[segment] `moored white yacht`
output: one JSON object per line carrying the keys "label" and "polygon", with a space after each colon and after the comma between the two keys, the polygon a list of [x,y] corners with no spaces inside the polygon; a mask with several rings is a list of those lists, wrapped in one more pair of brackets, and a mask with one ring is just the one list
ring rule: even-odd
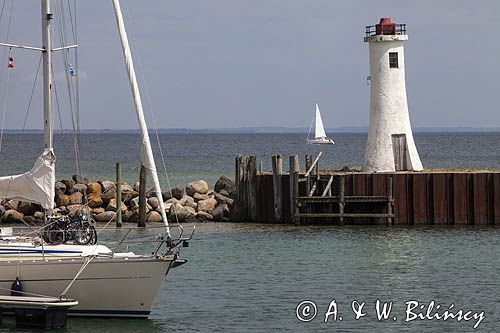
{"label": "moored white yacht", "polygon": [[[0,231],[0,295],[11,295],[13,283],[17,280],[21,282],[22,290],[18,292],[25,296],[67,297],[78,301],[78,305],[70,310],[70,314],[86,316],[129,317],[147,318],[153,306],[154,302],[169,269],[186,261],[179,260],[179,249],[192,237],[183,237],[181,226],[178,237],[174,239],[171,235],[163,201],[158,200],[164,224],[161,234],[150,242],[155,247],[146,255],[141,255],[130,252],[116,252],[121,247],[127,244],[125,237],[113,251],[106,246],[98,243],[93,245],[62,244],[49,244],[41,236],[13,236],[7,228]],[[4,47],[41,51],[43,60],[44,122],[44,150],[30,171],[19,175],[0,177],[0,198],[14,199],[40,204],[46,211],[48,217],[54,207],[55,165],[55,156],[53,146],[53,119],[52,100],[53,90],[52,53],[59,51],[65,52],[77,45],[66,45],[56,48],[52,48],[52,24],[54,16],[51,7],[51,0],[42,0],[42,48],[0,43]],[[161,198],[161,191],[144,116],[133,63],[120,7],[119,0],[113,0],[117,24],[121,39],[125,63],[134,98],[136,110],[142,136],[142,146],[141,163],[145,166],[152,178],[156,195]],[[69,65],[73,76],[76,69]]]}

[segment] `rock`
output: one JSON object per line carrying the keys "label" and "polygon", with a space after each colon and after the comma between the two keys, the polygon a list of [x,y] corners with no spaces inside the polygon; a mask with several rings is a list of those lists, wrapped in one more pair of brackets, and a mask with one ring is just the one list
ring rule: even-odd
{"label": "rock", "polygon": [[125,184],[122,183],[120,187],[123,194],[124,193],[133,192],[134,190],[131,186],[125,183]]}
{"label": "rock", "polygon": [[244,221],[249,218],[248,217],[248,213],[245,207],[240,203],[236,203],[229,213],[229,219],[234,222],[239,221]]}
{"label": "rock", "polygon": [[132,191],[127,193],[123,196],[123,201],[128,205],[129,205],[131,200],[139,196],[139,193],[135,191]]}
{"label": "rock", "polygon": [[154,211],[155,210],[159,207],[159,201],[157,197],[150,197],[147,201],[147,202],[151,207]]}
{"label": "rock", "polygon": [[70,200],[70,204],[72,205],[77,204],[81,204],[82,202],[83,197],[82,193],[79,192],[75,192],[69,196]]}
{"label": "rock", "polygon": [[170,207],[169,214],[169,218],[173,221],[177,221],[175,220],[181,221],[185,221],[188,219],[190,219],[194,218],[194,214],[185,207],[179,204],[180,203],[175,203]]}
{"label": "rock", "polygon": [[64,194],[65,194],[66,190],[66,186],[63,182],[59,181],[58,180],[55,184],[55,192],[56,196],[58,196]]}
{"label": "rock", "polygon": [[109,188],[109,189],[101,194],[101,198],[106,205],[108,204],[110,200],[116,198],[116,192],[115,188]]}
{"label": "rock", "polygon": [[8,209],[2,217],[2,219],[1,219],[3,223],[23,223],[24,220],[23,219],[24,215],[21,213],[13,209]]}
{"label": "rock", "polygon": [[33,215],[34,218],[36,219],[43,220],[45,216],[45,214],[44,213],[40,211],[36,211]]}
{"label": "rock", "polygon": [[89,183],[89,181],[87,177],[85,177],[78,175],[74,174],[72,177],[72,179],[75,183],[76,184],[85,184]]}
{"label": "rock", "polygon": [[215,199],[211,198],[208,199],[199,201],[198,204],[198,211],[204,211],[208,213],[211,213],[216,206],[217,205],[217,201]]}
{"label": "rock", "polygon": [[185,189],[187,195],[192,196],[196,193],[205,194],[208,192],[208,185],[206,181],[202,180],[198,180],[187,184]]}
{"label": "rock", "polygon": [[106,211],[104,208],[100,207],[96,208],[93,208],[91,212],[92,212],[92,214],[96,215],[102,213]]}
{"label": "rock", "polygon": [[[225,196],[229,196],[230,195],[225,189],[221,189],[223,190],[220,190],[220,192],[217,192]],[[234,191],[233,193],[235,193]]]}
{"label": "rock", "polygon": [[20,202],[18,206],[17,211],[21,212],[22,214],[26,216],[26,215],[33,216],[33,215],[36,211],[40,209],[40,206],[38,205],[26,202]]}
{"label": "rock", "polygon": [[148,224],[150,222],[162,222],[162,219],[161,214],[156,211],[152,210],[147,216],[146,222],[147,220]]}
{"label": "rock", "polygon": [[165,201],[165,204],[172,203],[172,204],[179,203],[179,202],[180,201],[175,198],[170,198],[172,199],[167,199],[169,200]]}
{"label": "rock", "polygon": [[182,188],[176,187],[171,190],[171,193],[172,197],[178,200],[181,200],[183,198],[184,194],[184,190]]}
{"label": "rock", "polygon": [[196,219],[200,221],[209,221],[213,220],[213,216],[210,214],[203,211],[198,211],[196,215]]}
{"label": "rock", "polygon": [[[106,207],[106,211],[115,211],[116,213],[117,207],[117,203],[116,198],[111,198],[107,206]],[[121,211],[123,212],[127,211],[127,207],[122,201],[121,206]]]}
{"label": "rock", "polygon": [[193,194],[193,198],[195,202],[200,202],[198,201],[209,199],[209,198],[208,194],[201,194],[196,192],[196,193]]}
{"label": "rock", "polygon": [[12,210],[17,210],[18,207],[20,202],[17,200],[8,200],[6,204],[6,206],[5,204],[7,210],[14,209]]}
{"label": "rock", "polygon": [[222,221],[223,218],[229,213],[229,209],[227,204],[223,203],[216,206],[211,213],[215,221]]}
{"label": "rock", "polygon": [[[139,208],[139,197],[137,197],[130,200],[130,208],[131,210],[135,210]],[[146,201],[146,212],[147,212],[153,209],[152,208]]]}
{"label": "rock", "polygon": [[236,191],[235,183],[229,178],[228,177],[223,175],[219,179],[216,183],[214,187],[214,191],[220,193],[221,190],[225,190],[228,194],[229,195]]}
{"label": "rock", "polygon": [[62,194],[64,195],[59,195],[56,199],[56,204],[58,207],[65,206],[69,205],[70,203],[70,196],[68,195]]}
{"label": "rock", "polygon": [[66,188],[66,192],[65,193],[69,194],[70,192],[70,191],[75,184],[76,183],[72,180],[64,180],[60,181],[64,184],[65,184]]}
{"label": "rock", "polygon": [[135,183],[134,181],[133,187],[132,185],[134,191],[139,192],[140,188],[140,182],[136,181]]}
{"label": "rock", "polygon": [[234,200],[219,193],[214,193],[214,196],[218,203],[221,204],[226,204],[230,207],[232,207],[234,202]]}
{"label": "rock", "polygon": [[108,222],[114,219],[115,219],[116,213],[112,211],[105,211],[105,212],[95,215],[94,218],[97,222]]}
{"label": "rock", "polygon": [[86,193],[87,189],[87,185],[79,183],[76,183],[69,192],[71,194],[76,193],[74,192]]}
{"label": "rock", "polygon": [[6,210],[4,205],[0,205],[0,217],[4,215]]}
{"label": "rock", "polygon": [[74,217],[81,214],[85,213],[85,206],[80,204],[74,204],[66,207],[66,209],[71,217]]}
{"label": "rock", "polygon": [[103,201],[101,197],[100,193],[92,192],[88,194],[87,198],[88,202],[88,206],[91,208],[95,208],[99,207],[103,205]]}
{"label": "rock", "polygon": [[87,185],[87,192],[88,194],[92,193],[101,194],[102,192],[102,188],[100,184],[98,183],[92,182]]}
{"label": "rock", "polygon": [[36,219],[35,217],[31,216],[24,216],[23,219],[26,223],[34,225],[43,223],[44,222],[40,219]]}
{"label": "rock", "polygon": [[99,182],[101,185],[103,193],[104,192],[108,191],[108,190],[112,189],[116,190],[115,183],[111,181],[107,180],[102,180]]}
{"label": "rock", "polygon": [[122,221],[127,222],[137,222],[137,214],[134,214],[136,213],[132,211],[128,211],[122,214]]}
{"label": "rock", "polygon": [[180,199],[179,203],[183,206],[188,206],[196,209],[197,208],[197,204],[192,197],[185,195]]}

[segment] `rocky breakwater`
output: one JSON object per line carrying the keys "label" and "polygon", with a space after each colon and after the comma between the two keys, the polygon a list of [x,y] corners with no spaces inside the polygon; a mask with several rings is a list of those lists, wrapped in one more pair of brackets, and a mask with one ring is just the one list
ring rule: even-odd
{"label": "rocky breakwater", "polygon": [[[228,221],[231,211],[236,204],[235,199],[235,183],[229,178],[223,175],[216,183],[213,190],[209,189],[207,182],[203,180],[197,180],[189,183],[183,188],[178,187],[163,193],[161,199],[164,203],[167,216],[171,222],[200,221]],[[71,217],[85,212],[88,208],[93,219],[98,222],[109,222],[115,219],[117,208],[116,194],[117,189],[115,182],[108,180],[92,182],[73,175],[73,179],[58,181],[55,186],[55,206],[54,213],[67,212]],[[19,223],[38,224],[43,223],[44,213],[39,205],[15,200],[0,200],[0,223]],[[139,222],[139,182],[130,185],[123,181],[120,186],[122,202],[121,207],[123,222]],[[151,188],[146,194],[146,222],[162,222],[159,199]]]}

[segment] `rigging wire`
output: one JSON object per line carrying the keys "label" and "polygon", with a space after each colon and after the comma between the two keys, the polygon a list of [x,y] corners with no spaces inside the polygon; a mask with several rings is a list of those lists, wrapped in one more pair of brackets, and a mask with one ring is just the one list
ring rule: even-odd
{"label": "rigging wire", "polygon": [[[126,10],[129,22],[130,22],[130,29],[133,43],[131,43],[137,55],[138,63],[138,67],[146,94],[146,97],[148,106],[154,126],[156,139],[160,154],[163,169],[167,183],[168,189],[172,197],[172,189],[170,181],[168,174],[165,160],[160,140],[156,118],[154,114],[150,96],[148,86],[145,77],[140,54],[137,44],[134,31],[134,26],[133,22],[128,5],[126,0],[124,0]],[[174,208],[174,215],[177,223],[179,224],[179,222],[176,210]]]}
{"label": "rigging wire", "polygon": [[[3,110],[2,121],[0,133],[0,152],[1,152],[3,140],[4,130],[5,119],[7,106],[7,100],[9,87],[10,69],[7,70],[6,87],[4,101]],[[6,40],[8,43],[9,39],[11,26],[12,16],[14,4],[14,0],[12,0],[10,10],[6,35]],[[2,60],[3,60],[7,51],[5,47],[3,51]],[[11,49],[13,48],[9,48],[9,60],[11,57]],[[4,76],[0,77],[0,85],[1,87],[1,82],[3,77]],[[4,7],[2,5],[2,16]]]}
{"label": "rigging wire", "polygon": [[27,121],[29,114],[32,101],[34,93],[34,89],[35,90],[38,77],[40,68],[41,66],[41,62],[43,57],[41,54],[40,56],[35,77],[31,91],[31,92],[27,108],[23,124],[22,130],[22,134],[24,134],[24,129],[25,131]]}

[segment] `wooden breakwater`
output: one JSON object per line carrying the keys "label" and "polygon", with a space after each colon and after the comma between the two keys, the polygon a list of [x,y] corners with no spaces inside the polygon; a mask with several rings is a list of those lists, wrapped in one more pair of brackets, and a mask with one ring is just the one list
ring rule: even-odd
{"label": "wooden breakwater", "polygon": [[236,187],[239,200],[245,207],[248,221],[271,223],[319,224],[323,223],[340,224],[365,224],[388,223],[398,225],[475,225],[500,224],[500,171],[477,170],[465,171],[432,170],[420,172],[403,172],[367,173],[351,171],[328,171],[319,169],[319,157],[314,160],[308,155],[305,160],[305,168],[300,169],[298,155],[290,156],[288,170],[283,172],[283,159],[279,154],[272,158],[273,172],[257,171],[257,162],[254,156],[237,156],[236,161]]}

